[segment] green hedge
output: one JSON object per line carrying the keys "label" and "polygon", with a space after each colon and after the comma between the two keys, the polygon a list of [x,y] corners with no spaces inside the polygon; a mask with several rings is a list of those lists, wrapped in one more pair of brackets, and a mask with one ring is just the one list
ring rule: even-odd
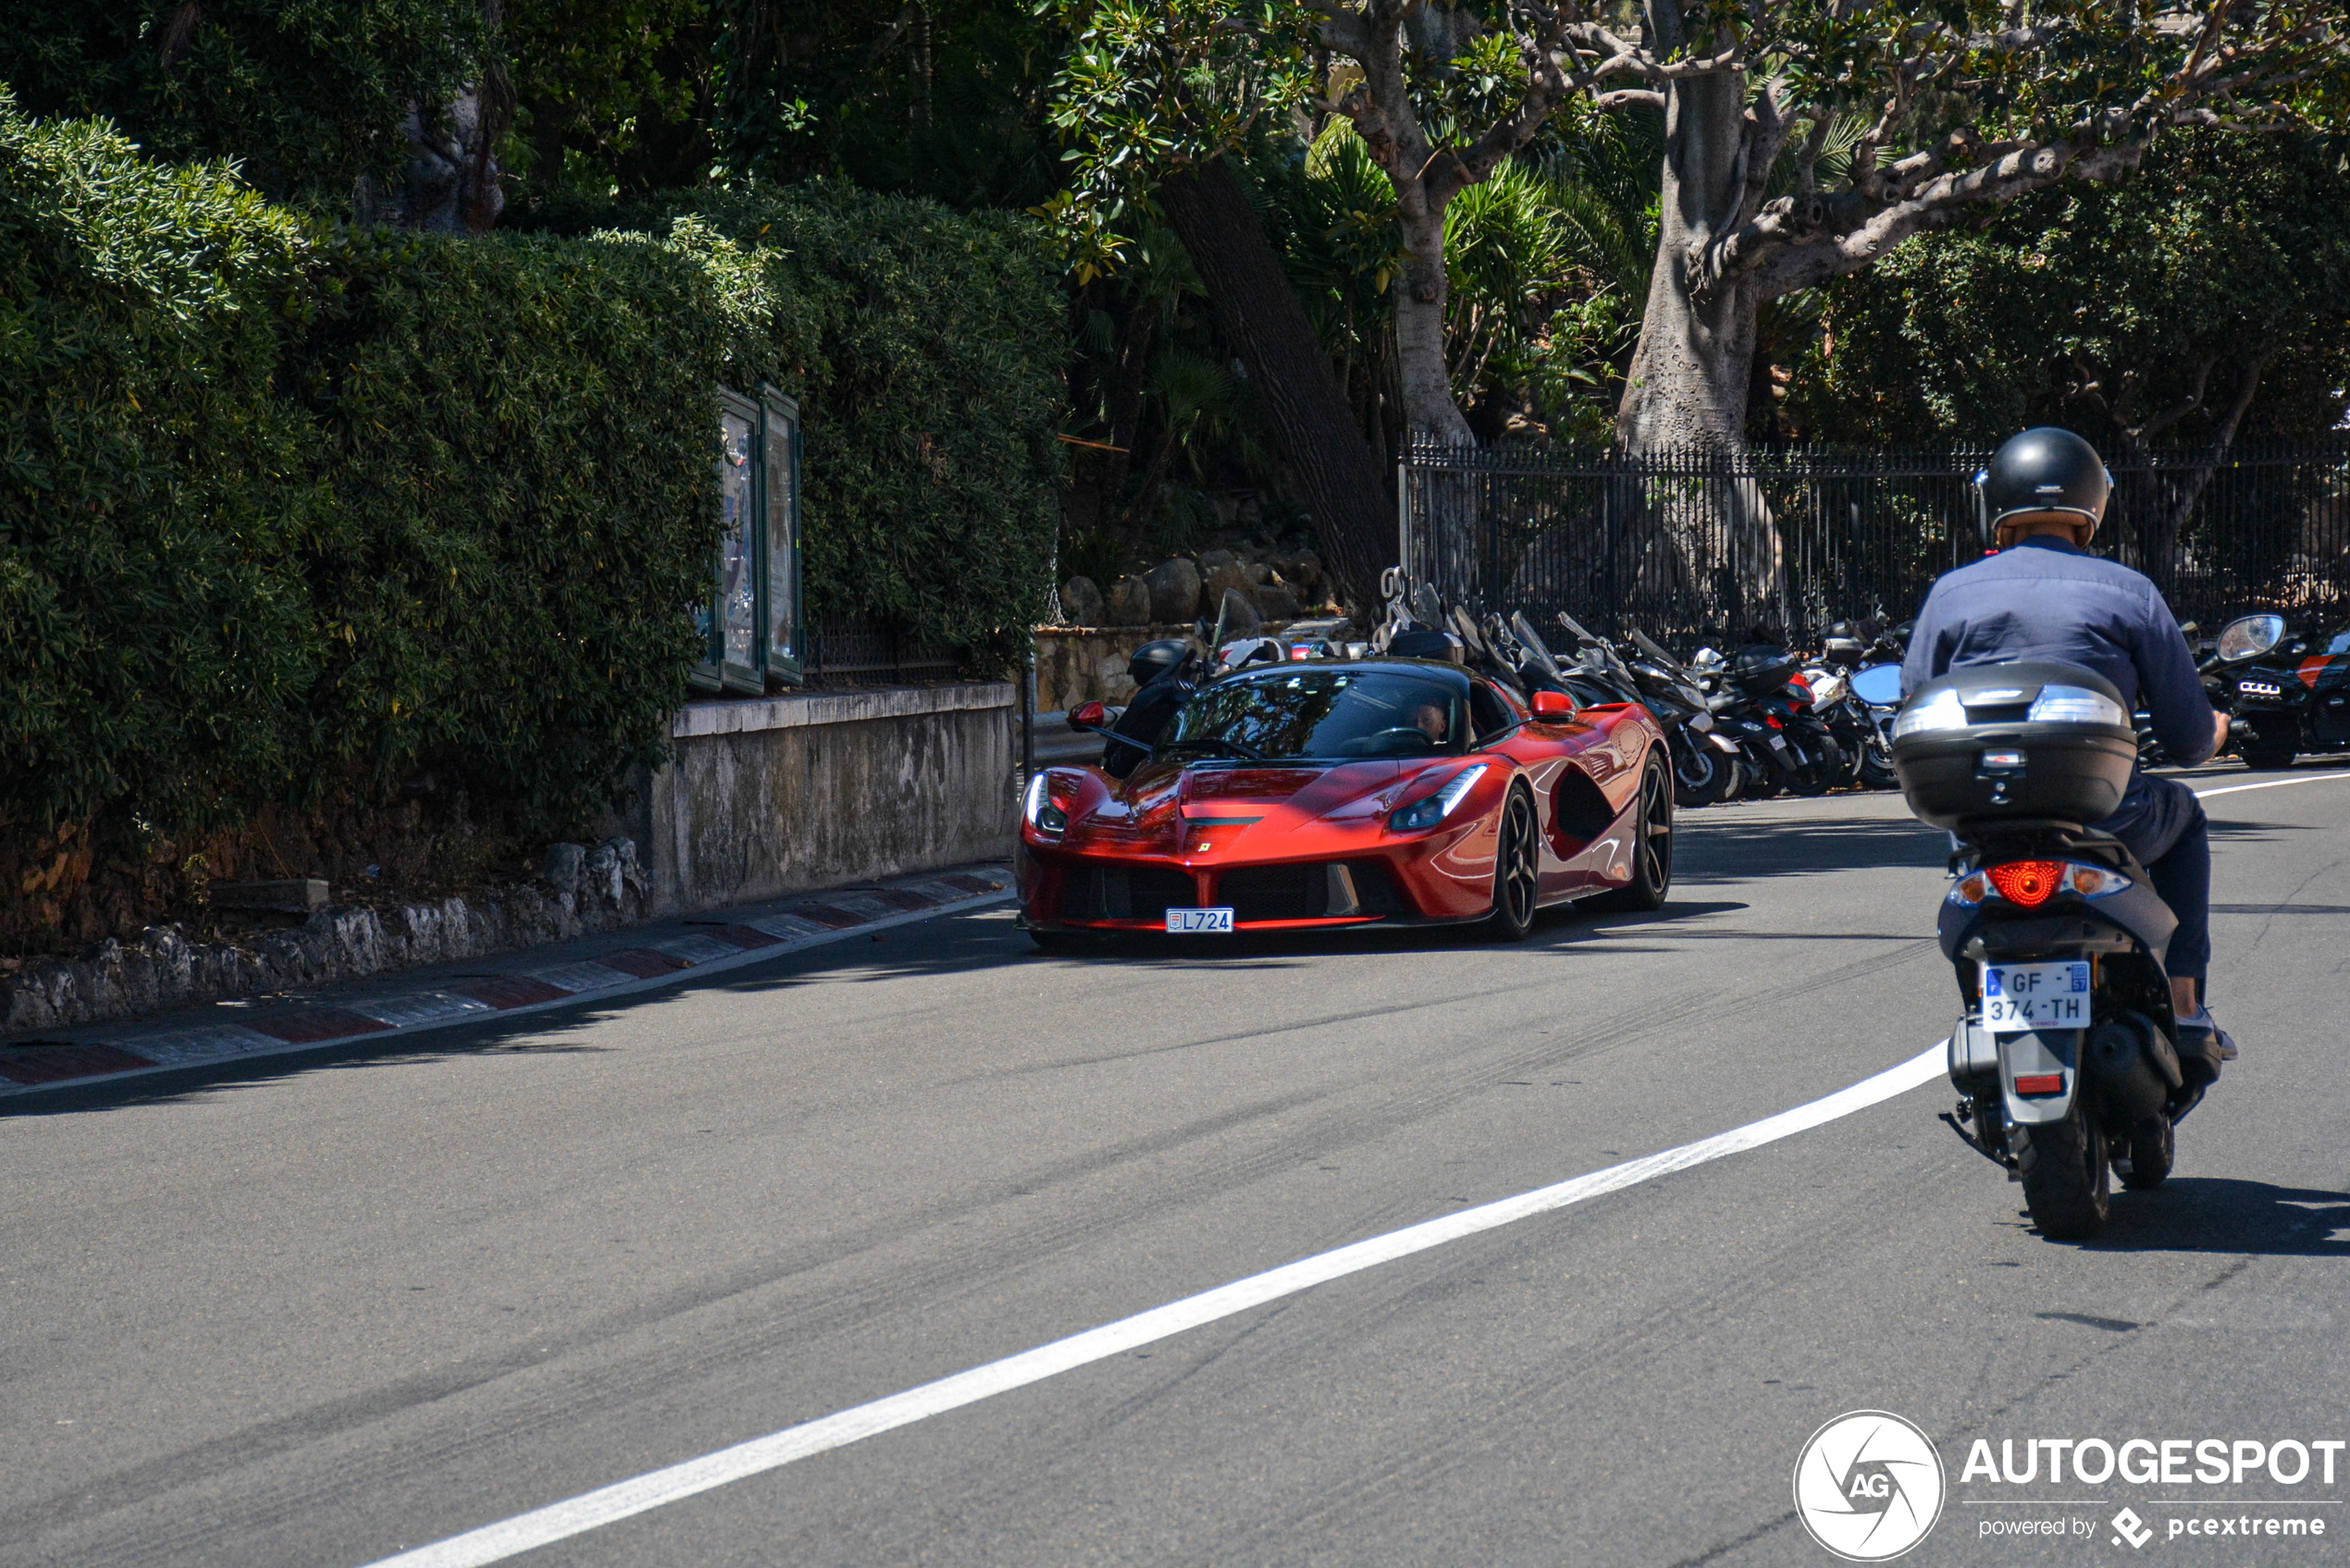
{"label": "green hedge", "polygon": [[810,349],[784,372],[783,385],[804,403],[810,612],[837,611],[902,624],[930,641],[1003,664],[1017,656],[1020,633],[1044,615],[1056,539],[1069,339],[1058,267],[1032,220],[1008,214],[959,214],[926,200],[878,194],[837,183],[817,183],[772,193],[712,193],[691,207],[695,216],[744,243],[782,250],[781,275],[798,293]]}
{"label": "green hedge", "polygon": [[222,167],[155,165],[103,125],[25,120],[0,97],[0,832],[22,834],[98,817],[155,835],[241,821],[262,804],[384,793],[426,761],[550,827],[576,824],[631,764],[656,759],[699,644],[686,609],[704,592],[715,537],[715,383],[777,382],[805,402],[810,608],[880,615],[1000,668],[1047,587],[1061,332],[1047,275],[1022,226],[839,190],[720,202],[627,231],[448,240],[326,228],[266,204]]}
{"label": "green hedge", "polygon": [[0,95],[0,822],[39,831],[119,800],[142,817],[173,824],[218,820],[224,801],[248,799],[254,780],[282,784],[306,769],[315,747],[307,704],[325,647],[304,566],[321,512],[300,416],[273,392],[286,332],[309,306],[309,247],[301,226],[215,165],[179,168],[145,163],[111,130],[78,121],[29,127]]}

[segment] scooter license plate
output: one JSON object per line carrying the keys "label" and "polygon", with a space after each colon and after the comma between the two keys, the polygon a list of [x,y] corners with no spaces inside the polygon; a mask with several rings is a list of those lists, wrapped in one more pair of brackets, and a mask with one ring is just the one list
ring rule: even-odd
{"label": "scooter license plate", "polygon": [[2080,1029],[2091,1023],[2091,966],[2087,960],[1982,966],[1983,1025],[1993,1034],[2022,1032],[2038,1029]]}
{"label": "scooter license plate", "polygon": [[1166,931],[1170,933],[1230,933],[1233,932],[1233,907],[1170,907],[1166,910]]}

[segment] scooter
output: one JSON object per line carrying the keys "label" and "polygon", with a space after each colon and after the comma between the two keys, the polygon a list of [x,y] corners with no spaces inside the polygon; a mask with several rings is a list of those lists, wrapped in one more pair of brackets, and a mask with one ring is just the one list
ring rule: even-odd
{"label": "scooter", "polygon": [[2173,1167],[2176,1128],[2219,1075],[2218,1061],[2182,1050],[2163,956],[2177,920],[2121,842],[2087,827],[2118,806],[2137,757],[2131,715],[2115,686],[2078,665],[2034,661],[1967,667],[1911,693],[1894,726],[1894,760],[1908,804],[1923,821],[1950,831],[1958,846],[1937,924],[1940,948],[1952,966],[1964,1009],[1946,1045],[1948,1077],[1961,1099],[1942,1120],[2022,1186],[2026,1207],[2045,1238],[2072,1241],[2092,1238],[2109,1218],[2110,1177],[2135,1191],[2159,1186]]}

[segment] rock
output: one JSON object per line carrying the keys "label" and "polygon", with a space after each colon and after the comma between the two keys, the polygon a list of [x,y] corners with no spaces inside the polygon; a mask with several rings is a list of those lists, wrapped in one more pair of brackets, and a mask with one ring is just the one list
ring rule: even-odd
{"label": "rock", "polygon": [[1279,579],[1273,567],[1263,561],[1252,561],[1243,569],[1249,584],[1254,586],[1264,586]]}
{"label": "rock", "polygon": [[1158,624],[1192,621],[1197,616],[1201,593],[1201,578],[1198,569],[1190,560],[1179,557],[1170,559],[1153,568],[1144,579],[1149,588],[1152,620]]}
{"label": "rock", "polygon": [[1078,575],[1070,578],[1059,589],[1060,604],[1065,623],[1081,626],[1102,625],[1106,608],[1105,599],[1098,586],[1087,576]]}
{"label": "rock", "polygon": [[1214,619],[1227,591],[1237,591],[1243,599],[1253,602],[1253,585],[1247,576],[1246,569],[1235,562],[1228,561],[1211,571],[1205,586],[1206,600],[1210,618]]}
{"label": "rock", "polygon": [[1204,577],[1211,574],[1218,568],[1235,563],[1238,558],[1229,549],[1218,549],[1207,551],[1200,559],[1200,568]]}
{"label": "rock", "polygon": [[587,846],[574,843],[557,843],[549,846],[543,858],[540,877],[561,895],[576,895],[588,853]]}
{"label": "rock", "polygon": [[645,885],[634,840],[625,836],[616,836],[604,841],[587,858],[583,887],[600,901],[615,910],[624,909],[630,895],[642,898]]}
{"label": "rock", "polygon": [[1284,570],[1283,575],[1291,580],[1304,594],[1311,594],[1319,590],[1322,585],[1323,568],[1317,555],[1310,550],[1299,554],[1293,562],[1294,571]]}
{"label": "rock", "polygon": [[1151,613],[1151,592],[1144,578],[1130,575],[1119,578],[1110,590],[1106,621],[1111,625],[1140,625],[1148,623]]}
{"label": "rock", "polygon": [[1271,582],[1255,589],[1255,600],[1259,612],[1268,622],[1284,622],[1297,619],[1303,612],[1303,606],[1294,592],[1276,576]]}

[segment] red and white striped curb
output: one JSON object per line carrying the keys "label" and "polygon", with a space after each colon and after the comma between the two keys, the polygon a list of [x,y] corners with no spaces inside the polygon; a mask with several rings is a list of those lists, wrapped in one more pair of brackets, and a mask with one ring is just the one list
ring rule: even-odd
{"label": "red and white striped curb", "polygon": [[442,1028],[493,1015],[510,1016],[649,989],[686,976],[709,974],[888,927],[1001,902],[1014,894],[1013,873],[1007,868],[989,866],[816,895],[759,912],[690,920],[640,932],[640,944],[592,953],[570,961],[532,965],[526,951],[483,960],[507,967],[338,998],[335,1005],[299,1006],[238,1021],[126,1022],[55,1031],[42,1040],[0,1045],[0,1099],[46,1089]]}

